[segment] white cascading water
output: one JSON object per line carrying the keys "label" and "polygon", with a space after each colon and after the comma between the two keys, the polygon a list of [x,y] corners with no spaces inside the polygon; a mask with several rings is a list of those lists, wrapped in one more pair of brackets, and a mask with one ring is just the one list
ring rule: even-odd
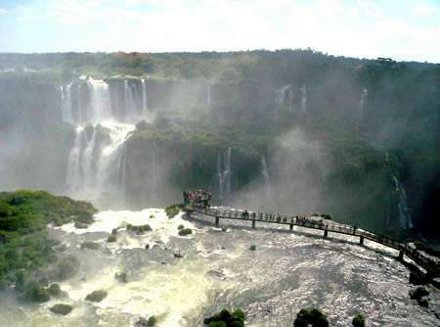
{"label": "white cascading water", "polygon": [[60,92],[62,107],[62,119],[64,122],[73,123],[72,104],[71,95],[71,91],[72,83],[71,83],[66,86],[60,86]]}
{"label": "white cascading water", "polygon": [[271,193],[271,182],[269,173],[267,165],[266,157],[263,154],[261,157],[261,173],[263,177],[266,196],[266,197],[270,197]]}
{"label": "white cascading water", "polygon": [[357,120],[358,132],[360,128],[360,127],[362,123],[364,110],[365,102],[367,98],[368,94],[368,90],[367,89],[363,89],[359,102],[358,109],[358,122]]}
{"label": "white cascading water", "polygon": [[[86,76],[80,84],[71,84],[59,88],[62,104],[62,113],[63,121],[76,124],[74,141],[69,155],[67,164],[66,189],[69,195],[99,202],[104,193],[108,199],[121,199],[121,205],[125,197],[126,175],[126,149],[124,145],[129,133],[135,129],[135,125],[119,122],[112,111],[109,85],[103,80],[96,80]],[[142,98],[135,102],[133,89],[125,79],[124,84],[124,101],[126,112],[123,118],[131,121],[137,117],[136,111],[147,113],[146,81],[142,81],[142,92],[138,92]],[[89,100],[85,100],[80,87],[87,87]],[[141,103],[143,108],[136,109],[136,103]],[[80,112],[75,114],[74,109]]]}
{"label": "white cascading water", "polygon": [[147,90],[146,83],[145,79],[141,79],[142,95],[142,108],[143,116],[146,117],[147,115],[148,107],[147,94]]}
{"label": "white cascading water", "polygon": [[303,114],[306,113],[307,109],[307,100],[308,98],[306,86],[304,83],[303,86],[299,89],[301,92],[301,111]]}
{"label": "white cascading water", "polygon": [[124,80],[124,98],[126,114],[128,118],[129,121],[136,117],[136,112],[134,98],[132,86],[130,84],[128,80]]}
{"label": "white cascading water", "polygon": [[67,181],[66,179],[67,186],[70,192],[76,192],[80,187],[82,178],[81,177],[81,162],[82,142],[83,132],[84,128],[80,126],[75,129],[75,137],[74,142],[69,154],[67,168]]}
{"label": "white cascading water", "polygon": [[[70,152],[67,167],[67,181],[66,181],[68,193],[83,198],[92,199],[100,196],[104,193],[109,193],[116,196],[124,197],[124,191],[126,183],[125,178],[125,151],[124,143],[128,134],[134,129],[133,125],[117,123],[104,123],[97,125],[77,126],[74,144]],[[108,144],[103,146],[97,142],[97,128],[105,129],[110,140]],[[92,132],[87,133],[88,130]]]}
{"label": "white cascading water", "polygon": [[407,198],[405,189],[404,188],[396,176],[392,176],[395,186],[395,191],[398,195],[399,199],[398,204],[399,224],[401,229],[409,229],[413,228],[413,225],[411,217],[410,210],[408,206]]}
{"label": "white cascading water", "polygon": [[229,196],[231,192],[231,178],[232,174],[231,167],[231,160],[232,152],[231,147],[229,147],[223,157],[220,153],[218,157],[217,167],[217,171],[219,191],[219,198],[222,199]]}
{"label": "white cascading water", "polygon": [[90,117],[90,121],[98,123],[112,118],[112,113],[111,111],[109,85],[105,81],[101,80],[96,80],[89,78],[87,82],[88,86],[91,91],[91,103],[89,107],[90,113],[86,116]]}
{"label": "white cascading water", "polygon": [[114,123],[103,123],[100,125],[107,129],[110,140],[109,144],[102,149],[97,160],[97,169],[96,182],[97,190],[103,190],[123,193],[120,191],[123,190],[126,184],[125,178],[126,174],[125,169],[125,162],[126,158],[125,153],[126,151],[125,142],[129,133],[135,129],[135,126],[130,124]]}
{"label": "white cascading water", "polygon": [[281,105],[285,104],[287,100],[290,113],[291,112],[293,111],[293,95],[292,84],[288,84],[284,85],[275,91],[275,100],[276,104]]}

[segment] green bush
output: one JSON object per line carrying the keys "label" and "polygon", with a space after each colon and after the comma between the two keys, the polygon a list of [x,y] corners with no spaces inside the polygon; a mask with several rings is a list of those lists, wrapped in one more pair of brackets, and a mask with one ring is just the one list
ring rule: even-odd
{"label": "green bush", "polygon": [[256,251],[256,245],[251,245],[249,248],[249,250],[254,251]]}
{"label": "green bush", "polygon": [[87,301],[96,302],[100,302],[109,294],[104,290],[96,290],[86,296],[85,300]]}
{"label": "green bush", "polygon": [[293,325],[295,327],[310,327],[308,326],[317,327],[328,327],[329,323],[326,317],[319,309],[313,308],[307,308],[305,309],[301,309],[299,313],[298,313]]}
{"label": "green bush", "polygon": [[70,305],[66,304],[57,304],[49,308],[50,311],[56,314],[62,315],[66,315],[70,313],[73,309],[74,308]]}
{"label": "green bush", "polygon": [[165,211],[168,217],[169,218],[173,218],[180,212],[180,208],[179,205],[173,204],[174,205],[170,205],[165,208]]}
{"label": "green bush", "polygon": [[116,273],[115,275],[115,279],[119,281],[119,282],[126,283],[127,283],[127,274],[124,272],[120,273]]}
{"label": "green bush", "polygon": [[233,311],[232,315],[226,308],[222,310],[216,314],[211,317],[204,319],[204,324],[210,327],[223,327],[221,326],[228,327],[244,327],[245,315],[241,309],[238,308]]}
{"label": "green bush", "polygon": [[147,224],[143,225],[134,225],[128,224],[126,227],[128,232],[129,231],[134,232],[138,234],[142,234],[145,232],[147,232],[152,231],[152,230],[151,226]]}
{"label": "green bush", "polygon": [[185,225],[180,225],[176,228],[179,230],[186,228],[183,226]]}
{"label": "green bush", "polygon": [[156,326],[157,322],[157,320],[155,316],[150,316],[148,320],[147,321],[147,325],[148,327],[152,327]]}
{"label": "green bush", "polygon": [[178,233],[179,236],[184,236],[192,234],[192,230],[189,228],[183,228],[185,229],[180,229]]}
{"label": "green bush", "polygon": [[117,236],[112,234],[113,235],[109,235],[107,239],[107,242],[112,243],[116,242],[117,240]]}
{"label": "green bush", "polygon": [[32,280],[25,285],[21,297],[22,300],[29,302],[35,302],[40,303],[49,301],[50,297],[50,295],[48,291],[40,286],[40,284],[36,281]]}
{"label": "green bush", "polygon": [[59,285],[60,284],[55,283],[53,284],[51,284],[47,289],[48,293],[52,296],[59,296],[61,293],[61,289]]}
{"label": "green bush", "polygon": [[361,314],[356,314],[352,321],[352,325],[355,327],[365,327],[365,319],[363,315]]}

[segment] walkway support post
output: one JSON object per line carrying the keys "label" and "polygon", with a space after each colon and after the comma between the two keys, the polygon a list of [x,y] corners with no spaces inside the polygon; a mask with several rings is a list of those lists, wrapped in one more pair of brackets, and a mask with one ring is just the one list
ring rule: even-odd
{"label": "walkway support post", "polygon": [[289,229],[292,231],[293,229],[293,225],[294,227],[293,223],[290,223]]}
{"label": "walkway support post", "polygon": [[400,250],[399,251],[398,260],[400,261],[404,261],[403,260],[404,253],[402,249]]}
{"label": "walkway support post", "polygon": [[359,243],[361,245],[365,244],[364,243],[364,237],[362,236],[360,236]]}
{"label": "walkway support post", "polygon": [[215,223],[216,227],[219,227],[219,217],[217,216],[215,216]]}
{"label": "walkway support post", "polygon": [[326,228],[324,231],[324,238],[328,238],[328,231]]}
{"label": "walkway support post", "polygon": [[252,221],[252,228],[255,228],[256,222],[255,218],[253,218]]}

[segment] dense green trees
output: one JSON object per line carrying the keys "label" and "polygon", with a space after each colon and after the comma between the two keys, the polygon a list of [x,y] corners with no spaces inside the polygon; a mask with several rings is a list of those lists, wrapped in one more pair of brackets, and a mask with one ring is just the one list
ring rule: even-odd
{"label": "dense green trees", "polygon": [[[35,273],[44,268],[49,264],[57,261],[52,242],[47,237],[46,227],[50,223],[58,225],[72,221],[78,221],[90,224],[93,220],[92,215],[97,211],[89,203],[78,201],[65,197],[58,197],[42,191],[29,191],[23,190],[21,191],[0,193],[0,284],[9,284],[15,282],[17,290],[24,293],[26,298],[39,301],[45,299],[46,293],[41,291],[41,287],[32,281],[31,272]],[[52,277],[62,279],[77,269],[77,261],[66,258],[56,265]]]}

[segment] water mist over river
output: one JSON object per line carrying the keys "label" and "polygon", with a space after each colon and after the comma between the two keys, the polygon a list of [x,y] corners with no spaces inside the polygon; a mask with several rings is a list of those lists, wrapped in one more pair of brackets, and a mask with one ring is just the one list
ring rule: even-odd
{"label": "water mist over river", "polygon": [[[183,220],[181,215],[169,220],[161,209],[146,209],[141,211],[106,211],[95,214],[95,222],[87,229],[76,229],[72,224],[50,229],[50,234],[61,242],[65,255],[75,255],[80,261],[79,270],[75,277],[59,284],[66,295],[42,305],[28,305],[16,302],[11,295],[0,298],[0,326],[131,326],[140,317],[154,315],[158,318],[158,326],[201,326],[203,318],[225,307],[241,307],[247,314],[247,326],[291,326],[298,310],[308,306],[318,306],[328,316],[331,326],[348,327],[355,313],[361,312],[367,317],[369,326],[439,326],[439,321],[429,309],[424,309],[410,300],[408,293],[414,287],[408,283],[409,271],[394,259],[395,252],[366,241],[366,247],[323,239],[317,235],[303,235],[297,226],[296,234],[261,229],[229,228],[225,231],[196,221]],[[75,309],[66,317],[54,315],[47,309],[58,302],[70,303]],[[105,289],[109,295],[100,303],[85,302],[86,295],[97,289]],[[149,224],[153,230],[140,236],[125,230],[127,224]],[[431,289],[431,309],[439,310],[440,298],[437,291]],[[79,249],[84,240],[100,243],[98,250]],[[193,229],[193,234],[183,237],[177,235],[180,224]],[[107,239],[113,228],[119,228],[117,243],[106,243]],[[120,272],[127,272],[127,283],[121,283],[113,277]],[[256,245],[257,251],[249,251],[250,245]]]}

